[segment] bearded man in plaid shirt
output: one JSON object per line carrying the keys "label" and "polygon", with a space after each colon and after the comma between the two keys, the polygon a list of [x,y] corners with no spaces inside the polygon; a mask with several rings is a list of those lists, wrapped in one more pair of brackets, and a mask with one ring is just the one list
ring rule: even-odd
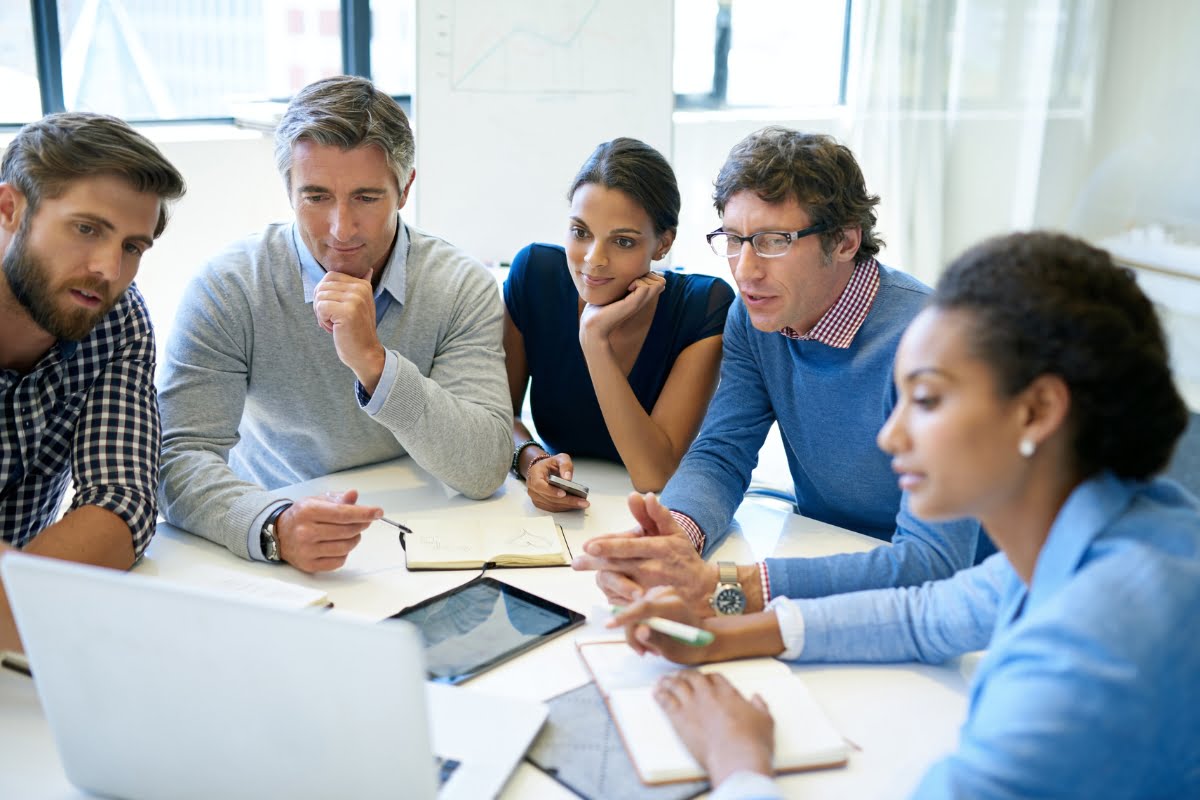
{"label": "bearded man in plaid shirt", "polygon": [[[50,115],[21,129],[0,160],[0,505],[0,559],[12,550],[123,569],[131,567],[154,533],[160,444],[160,426],[154,382],[155,342],[144,300],[132,284],[142,257],[166,226],[168,202],[184,195],[184,179],[155,146],[119,119],[95,114],[72,112]],[[21,649],[5,591],[0,584],[0,649]],[[75,489],[69,509],[56,521],[68,483]]]}

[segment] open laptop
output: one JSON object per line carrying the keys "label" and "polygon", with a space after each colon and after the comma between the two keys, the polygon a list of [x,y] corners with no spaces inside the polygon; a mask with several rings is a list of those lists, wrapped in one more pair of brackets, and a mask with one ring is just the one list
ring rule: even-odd
{"label": "open laptop", "polygon": [[415,628],[403,622],[369,623],[243,602],[235,598],[148,577],[12,553],[0,565],[43,708],[69,781],[88,791],[125,798],[412,798],[416,800],[489,797],[498,794],[544,721],[547,709],[540,703],[491,696],[456,687],[426,684],[422,644]]}

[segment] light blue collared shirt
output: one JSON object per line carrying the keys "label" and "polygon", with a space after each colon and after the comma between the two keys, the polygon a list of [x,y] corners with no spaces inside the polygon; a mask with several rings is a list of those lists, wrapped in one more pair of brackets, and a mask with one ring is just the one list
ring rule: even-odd
{"label": "light blue collared shirt", "polygon": [[[1041,552],[1030,585],[1026,587],[1002,553],[954,577],[913,588],[865,592],[789,602],[801,613],[802,624],[785,632],[785,647],[802,661],[938,662],[984,646],[991,647],[973,679],[968,716],[956,751],[931,768],[914,794],[921,798],[1135,797],[1200,797],[1200,641],[1194,633],[1200,614],[1200,512],[1196,500],[1171,481],[1134,482],[1103,474],[1078,486],[1059,512]],[[745,796],[764,797],[762,784],[746,777]]]}
{"label": "light blue collared shirt", "polygon": [[[377,287],[374,292],[376,326],[380,324],[394,304],[398,314],[403,307],[407,275],[406,271],[409,243],[407,228],[402,220],[398,220],[396,238]],[[396,379],[399,368],[399,355],[390,349],[386,351],[384,370],[373,394],[369,396],[360,382],[355,381],[355,393],[360,406],[372,415],[378,412]],[[291,236],[299,264],[305,302],[311,306],[314,301],[315,289],[327,273],[304,244],[297,227],[293,222]],[[266,560],[262,552],[260,531],[267,518],[275,509],[291,503],[282,500],[269,506],[255,518],[248,533],[247,544],[251,559]]]}
{"label": "light blue collared shirt", "polygon": [[[406,284],[406,266],[409,244],[407,229],[402,221],[398,221],[396,239],[388,259],[384,264],[382,276],[374,293],[376,309],[376,324],[380,323],[393,301],[402,307],[404,301]],[[327,273],[307,248],[300,235],[297,226],[292,224],[292,238],[300,265],[305,302],[312,305],[316,287]]]}

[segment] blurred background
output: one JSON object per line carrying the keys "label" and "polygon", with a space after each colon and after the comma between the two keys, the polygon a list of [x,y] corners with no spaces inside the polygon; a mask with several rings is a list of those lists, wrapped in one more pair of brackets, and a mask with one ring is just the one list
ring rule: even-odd
{"label": "blurred background", "polygon": [[290,94],[315,78],[346,72],[368,75],[409,109],[417,133],[418,181],[405,217],[499,267],[528,241],[561,241],[565,228],[565,192],[575,171],[597,142],[622,134],[641,136],[671,156],[681,184],[684,207],[673,265],[727,277],[727,266],[706,248],[702,235],[720,224],[710,200],[713,179],[731,145],[762,125],[779,124],[833,134],[856,151],[870,188],[882,197],[879,227],[888,242],[882,260],[932,283],[950,257],[984,236],[1033,227],[1068,230],[1106,247],[1132,266],[1165,315],[1181,387],[1195,410],[1200,408],[1200,192],[1200,47],[1200,3],[1182,0],[541,0],[35,0],[0,5],[0,145],[22,123],[59,108],[103,111],[135,121],[185,173],[190,189],[162,240],[147,257],[138,280],[152,307],[162,346],[187,279],[218,247],[291,213],[271,156],[270,128]]}

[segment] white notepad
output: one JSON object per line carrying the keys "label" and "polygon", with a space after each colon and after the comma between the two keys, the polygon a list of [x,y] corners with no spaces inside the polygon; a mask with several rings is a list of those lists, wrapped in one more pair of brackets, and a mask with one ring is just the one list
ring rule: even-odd
{"label": "white notepad", "polygon": [[549,515],[534,517],[494,517],[483,520],[448,521],[433,519],[413,519],[405,522],[413,531],[405,536],[405,554],[407,568],[419,570],[440,569],[481,569],[486,562],[501,567],[559,566],[571,564],[571,557],[563,532]]}
{"label": "white notepad", "polygon": [[329,604],[329,598],[324,590],[292,583],[264,575],[258,575],[206,564],[194,564],[171,574],[170,579],[185,584],[247,601],[287,608],[321,607]]}
{"label": "white notepad", "polygon": [[[673,730],[669,720],[652,696],[653,688],[660,676],[681,670],[680,666],[658,657],[637,655],[625,642],[589,642],[578,644],[578,651],[597,684],[641,780],[648,785],[704,778],[705,772]],[[746,697],[761,694],[775,720],[774,770],[785,772],[845,765],[849,748],[800,678],[785,664],[773,658],[756,658],[699,666],[701,672],[722,674]]]}

